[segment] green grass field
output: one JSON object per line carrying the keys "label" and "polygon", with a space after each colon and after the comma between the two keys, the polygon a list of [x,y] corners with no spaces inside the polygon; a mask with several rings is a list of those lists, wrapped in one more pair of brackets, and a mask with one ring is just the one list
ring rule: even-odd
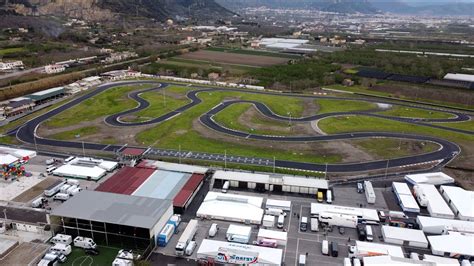
{"label": "green grass field", "polygon": [[[190,100],[184,97],[186,92],[189,88],[180,87],[176,86],[171,86],[163,89],[159,91],[153,91],[144,93],[139,96],[151,103],[150,106],[145,109],[132,114],[133,117],[129,119],[123,119],[127,122],[135,122],[146,121],[160,116],[176,109],[190,102]],[[176,98],[166,94],[167,92],[170,93],[177,94],[183,97],[183,98]]]}
{"label": "green grass field", "polygon": [[86,136],[95,134],[99,132],[99,128],[98,128],[94,126],[87,126],[89,127],[84,127],[77,129],[58,133],[48,136],[54,139],[61,140],[69,140],[73,139],[77,137],[84,137]]}
{"label": "green grass field", "polygon": [[474,120],[470,120],[470,121],[463,122],[445,123],[436,123],[436,125],[440,125],[452,128],[467,130],[472,131],[474,132]]}
{"label": "green grass field", "polygon": [[430,135],[443,138],[457,142],[474,141],[474,136],[460,133],[451,132],[446,130],[416,125],[408,123],[387,120],[379,118],[360,116],[345,116],[341,117],[332,117],[320,120],[318,125],[320,129],[329,134],[334,134],[344,132],[358,132],[371,131],[390,132],[413,133],[424,135]]}
{"label": "green grass field", "polygon": [[[226,109],[214,116],[214,120],[225,127],[236,130],[250,133],[254,134],[269,135],[291,135],[292,132],[289,130],[290,128],[287,123],[276,121],[272,123],[267,120],[263,120],[253,117],[254,121],[253,122],[260,125],[265,124],[268,126],[272,126],[285,127],[286,130],[273,130],[269,129],[263,130],[256,129],[238,122],[237,118],[250,108],[253,106],[249,103],[242,103],[240,104],[235,104],[228,107]],[[261,122],[266,121],[263,123]]]}
{"label": "green grass field", "polygon": [[319,99],[315,101],[319,104],[320,108],[318,114],[321,114],[344,111],[345,112],[356,111],[360,111],[376,109],[378,105],[363,101],[340,100],[323,99]]}
{"label": "green grass field", "polygon": [[434,111],[430,111],[416,108],[412,108],[399,106],[394,106],[394,107],[388,110],[378,113],[380,114],[392,116],[404,117],[415,118],[422,118],[441,119],[450,118],[454,117],[454,115],[447,113]]}
{"label": "green grass field", "polygon": [[99,246],[98,249],[100,253],[99,255],[95,256],[85,254],[84,249],[80,248],[72,247],[72,252],[67,257],[67,261],[60,265],[69,266],[98,266],[111,265],[120,249],[116,248],[103,246]]}
{"label": "green grass field", "polygon": [[163,63],[177,66],[185,67],[211,69],[218,69],[222,71],[228,71],[232,74],[238,75],[243,74],[257,67],[255,66],[248,66],[232,64],[218,63],[209,61],[199,60],[194,60],[181,58],[177,57],[173,57],[162,61]]}
{"label": "green grass field", "polygon": [[152,85],[139,85],[133,86],[115,87],[92,98],[87,100],[82,103],[71,108],[54,117],[45,123],[45,126],[57,128],[74,125],[86,121],[91,121],[101,117],[117,113],[121,111],[130,109],[136,106],[136,102],[128,98],[127,94],[135,90],[148,88]]}
{"label": "green grass field", "polygon": [[0,56],[3,56],[9,54],[23,52],[27,50],[23,47],[12,47],[14,48],[10,48],[0,49]]}

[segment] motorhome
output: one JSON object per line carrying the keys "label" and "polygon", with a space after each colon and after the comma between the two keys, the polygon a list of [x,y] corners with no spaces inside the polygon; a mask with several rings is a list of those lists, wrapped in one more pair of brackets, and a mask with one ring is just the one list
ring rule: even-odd
{"label": "motorhome", "polygon": [[63,234],[57,234],[52,238],[51,238],[50,242],[53,243],[59,243],[67,245],[70,245],[72,242],[72,236]]}
{"label": "motorhome", "polygon": [[228,190],[230,186],[230,182],[229,181],[225,181],[222,188],[222,193],[227,193],[227,189]]}
{"label": "motorhome", "polygon": [[57,193],[57,194],[53,196],[53,200],[64,201],[68,200],[70,197],[70,195],[69,194],[61,193]]}
{"label": "motorhome", "polygon": [[332,198],[332,192],[331,190],[327,190],[326,195],[326,202],[329,204],[331,204],[333,199]]}
{"label": "motorhome", "polygon": [[73,242],[75,247],[79,247],[85,249],[96,249],[97,247],[96,243],[93,240],[93,239],[85,237],[77,236],[74,240]]}
{"label": "motorhome", "polygon": [[66,255],[66,256],[70,254],[72,250],[70,245],[68,245],[60,243],[55,243],[49,250],[49,251],[56,252]]}
{"label": "motorhome", "polygon": [[284,215],[279,215],[278,218],[277,224],[277,228],[282,228],[284,227],[284,223],[285,217]]}
{"label": "motorhome", "polygon": [[373,235],[372,226],[368,225],[366,225],[366,237],[367,241],[373,241]]}

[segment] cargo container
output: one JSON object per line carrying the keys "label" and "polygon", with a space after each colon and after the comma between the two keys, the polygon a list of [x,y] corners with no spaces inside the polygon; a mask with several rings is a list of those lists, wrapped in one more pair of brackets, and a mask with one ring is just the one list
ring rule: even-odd
{"label": "cargo container", "polygon": [[226,233],[226,239],[231,242],[234,242],[246,244],[249,242],[251,234],[251,227],[249,226],[243,226],[231,224],[228,229]]}
{"label": "cargo container", "polygon": [[320,213],[318,218],[319,222],[327,224],[333,226],[339,226],[352,228],[356,228],[358,223],[358,217],[354,215],[350,215],[344,214],[325,212],[321,212],[323,213]]}
{"label": "cargo container", "polygon": [[370,204],[374,204],[376,199],[376,196],[371,182],[369,181],[364,181],[364,185],[366,198],[368,203]]}
{"label": "cargo container", "polygon": [[286,246],[287,244],[287,232],[277,231],[273,230],[261,229],[258,232],[257,237],[257,241],[259,241],[265,239],[269,239],[277,241],[277,244],[282,246]]}
{"label": "cargo container", "polygon": [[166,246],[169,241],[175,232],[175,228],[174,224],[167,223],[160,233],[158,237],[158,245],[162,247]]}

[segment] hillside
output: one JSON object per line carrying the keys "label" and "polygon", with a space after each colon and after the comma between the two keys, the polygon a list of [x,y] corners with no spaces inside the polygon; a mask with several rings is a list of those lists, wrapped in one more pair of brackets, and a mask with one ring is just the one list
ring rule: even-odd
{"label": "hillside", "polygon": [[[120,14],[155,18],[161,20],[169,18],[178,19],[192,18],[206,20],[232,15],[232,13],[219,5],[213,0],[8,0],[9,8],[22,15],[46,15],[63,16],[88,20],[106,20],[111,19]],[[5,5],[3,0],[0,5]]]}

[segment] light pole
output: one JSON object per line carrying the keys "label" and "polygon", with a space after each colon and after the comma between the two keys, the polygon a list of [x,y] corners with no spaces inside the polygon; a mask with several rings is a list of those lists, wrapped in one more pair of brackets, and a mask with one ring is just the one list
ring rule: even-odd
{"label": "light pole", "polygon": [[34,136],[34,143],[36,152],[38,152],[38,149],[36,139],[36,135],[34,134],[33,138]]}
{"label": "light pole", "polygon": [[291,121],[292,117],[291,116],[291,112],[286,113],[289,115],[289,127],[291,127]]}
{"label": "light pole", "polygon": [[273,160],[273,173],[275,173],[276,163],[276,158],[274,155]]}
{"label": "light pole", "polygon": [[163,97],[164,105],[166,108],[166,98],[165,89],[166,89],[164,86],[163,91]]}
{"label": "light pole", "polygon": [[387,177],[389,164],[389,158],[387,161],[385,173],[385,179]]}
{"label": "light pole", "polygon": [[82,145],[83,155],[83,157],[87,156],[85,154],[85,150],[84,141],[82,141]]}
{"label": "light pole", "polygon": [[181,165],[181,145],[179,145],[179,155],[178,153],[179,158],[179,162]]}
{"label": "light pole", "polygon": [[226,150],[225,149],[224,160],[225,164],[224,167],[224,171],[226,168],[226,162],[227,158],[226,154]]}
{"label": "light pole", "polygon": [[325,179],[327,179],[328,163],[325,163]]}

